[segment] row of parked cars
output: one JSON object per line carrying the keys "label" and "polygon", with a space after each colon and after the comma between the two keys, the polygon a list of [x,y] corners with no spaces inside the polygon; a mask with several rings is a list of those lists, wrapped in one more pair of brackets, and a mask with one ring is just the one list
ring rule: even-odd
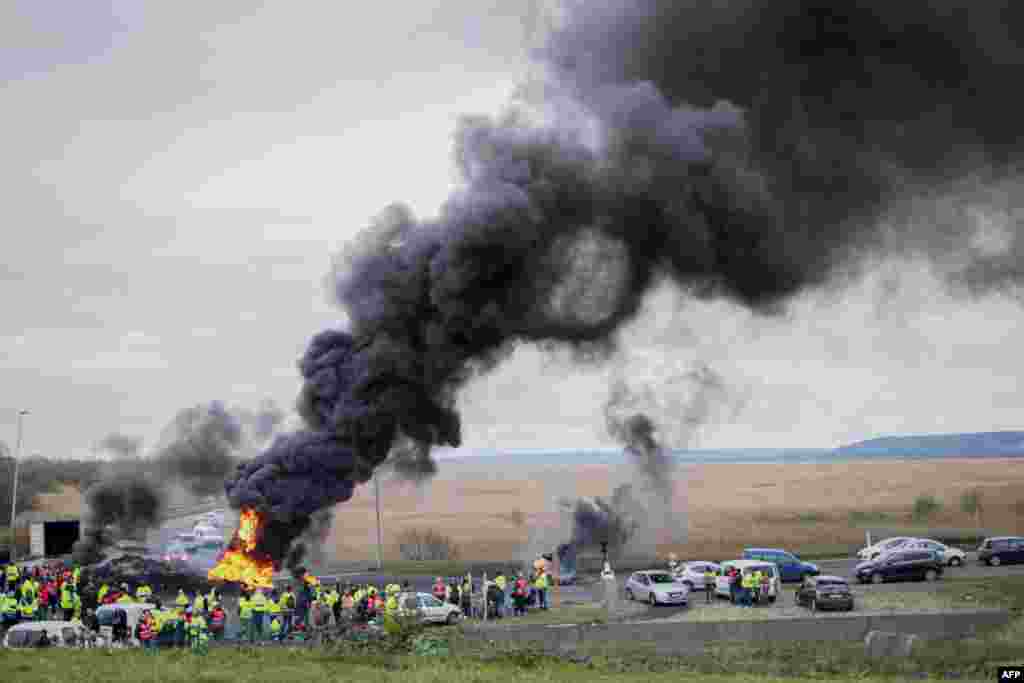
{"label": "row of parked cars", "polygon": [[803,581],[807,577],[819,576],[820,570],[816,565],[802,561],[794,554],[781,549],[749,548],[743,551],[741,559],[718,563],[706,561],[694,561],[682,563],[675,571],[653,570],[635,572],[627,580],[624,591],[627,599],[647,602],[651,605],[686,605],[690,592],[706,590],[708,570],[712,574],[714,583],[712,590],[717,597],[731,597],[729,574],[730,569],[735,569],[743,574],[758,572],[769,577],[768,602],[775,603],[783,582]]}

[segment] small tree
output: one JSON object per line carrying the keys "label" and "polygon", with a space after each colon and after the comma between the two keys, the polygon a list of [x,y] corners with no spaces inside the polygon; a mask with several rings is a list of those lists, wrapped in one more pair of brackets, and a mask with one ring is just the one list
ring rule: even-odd
{"label": "small tree", "polygon": [[935,515],[942,507],[942,503],[932,495],[921,495],[914,500],[912,516],[915,521],[924,521],[929,519]]}
{"label": "small tree", "polygon": [[972,516],[976,525],[980,530],[981,525],[982,503],[981,493],[976,489],[972,489],[962,493],[960,499],[960,508],[962,512]]}

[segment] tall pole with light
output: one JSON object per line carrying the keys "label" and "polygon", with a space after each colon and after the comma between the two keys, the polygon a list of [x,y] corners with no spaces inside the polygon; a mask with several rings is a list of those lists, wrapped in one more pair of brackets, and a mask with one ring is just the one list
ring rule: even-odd
{"label": "tall pole with light", "polygon": [[29,410],[23,409],[18,412],[16,446],[14,458],[14,468],[12,488],[12,497],[10,523],[11,541],[11,556],[12,562],[15,558],[16,553],[15,532],[15,526],[17,495],[18,473],[23,434],[23,420],[25,416],[29,414]]}
{"label": "tall pole with light", "polygon": [[382,569],[382,519],[380,503],[380,486],[378,473],[374,472],[373,477],[375,492],[375,500],[377,523],[377,570]]}

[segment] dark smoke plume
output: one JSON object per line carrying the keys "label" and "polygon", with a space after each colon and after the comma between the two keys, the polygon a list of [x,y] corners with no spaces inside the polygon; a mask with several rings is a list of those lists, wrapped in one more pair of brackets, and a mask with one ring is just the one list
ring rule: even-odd
{"label": "dark smoke plume", "polygon": [[[240,450],[244,444],[242,421],[221,403],[215,402],[181,410],[163,430],[158,448],[146,457],[114,462],[108,476],[88,489],[86,496],[87,533],[77,552],[81,561],[94,560],[112,540],[110,526],[122,534],[132,535],[159,526],[166,497],[166,487],[170,484],[181,484],[192,496],[203,497],[220,493],[225,479],[238,465]],[[281,421],[269,404],[265,404],[257,413],[239,412],[264,429]],[[109,436],[100,443],[124,445],[128,437],[113,438]]]}
{"label": "dark smoke plume", "polygon": [[215,401],[206,406],[198,406],[180,411],[173,421],[164,431],[164,445],[152,457],[152,466],[162,477],[182,483],[193,495],[202,497],[217,494],[222,490],[224,478],[237,467],[238,459],[236,453],[242,442],[242,428],[239,420],[220,403]]}
{"label": "dark smoke plume", "polygon": [[[335,292],[350,321],[347,331],[326,331],[314,337],[299,367],[305,381],[299,407],[309,430],[278,438],[266,453],[241,467],[225,486],[233,505],[255,505],[276,517],[287,542],[303,531],[312,512],[345,500],[387,458],[397,438],[408,438],[424,446],[460,443],[459,419],[453,408],[459,387],[503,359],[518,342],[564,344],[586,357],[606,358],[615,347],[615,332],[634,317],[652,286],[667,279],[696,299],[726,298],[763,314],[780,313],[791,296],[856,274],[864,256],[885,248],[933,253],[961,247],[955,239],[877,228],[891,203],[982,169],[1008,175],[1024,153],[1020,124],[1024,102],[1005,94],[1024,74],[1024,4],[871,0],[842,6],[820,0],[573,3],[541,53],[551,73],[544,101],[497,119],[466,118],[456,131],[455,158],[462,182],[435,220],[419,221],[405,207],[393,206],[363,233],[339,263]],[[971,270],[1009,278],[1014,270]],[[538,110],[553,123],[531,123]]]}
{"label": "dark smoke plume", "polygon": [[614,488],[612,498],[606,499],[601,497],[583,498],[574,501],[562,500],[559,505],[572,516],[572,537],[566,548],[568,554],[575,555],[576,551],[587,549],[600,549],[602,543],[607,543],[609,555],[612,559],[617,559],[645,522],[643,509],[633,497],[633,487],[627,483]]}
{"label": "dark smoke plume", "polygon": [[85,501],[87,512],[81,540],[74,545],[73,552],[76,561],[86,564],[102,559],[102,549],[110,544],[113,540],[108,529],[115,526],[122,535],[132,536],[157,526],[165,502],[161,487],[137,467],[122,470],[90,487],[86,492]]}
{"label": "dark smoke plume", "polygon": [[96,446],[95,450],[102,452],[109,452],[118,457],[125,458],[133,458],[137,457],[141,448],[143,440],[141,437],[137,437],[116,433],[112,433],[103,438]]}

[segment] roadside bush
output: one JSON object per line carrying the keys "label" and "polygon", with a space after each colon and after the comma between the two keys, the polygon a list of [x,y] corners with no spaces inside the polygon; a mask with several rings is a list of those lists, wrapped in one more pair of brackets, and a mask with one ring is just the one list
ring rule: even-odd
{"label": "roadside bush", "polygon": [[432,529],[406,529],[398,534],[400,556],[405,560],[423,561],[454,560],[459,558],[458,547],[452,539]]}
{"label": "roadside bush", "polygon": [[825,521],[825,515],[819,512],[804,512],[806,513],[801,513],[796,516],[797,521],[805,523],[819,523]]}
{"label": "roadside bush", "polygon": [[920,521],[928,520],[940,511],[942,507],[941,502],[932,495],[921,495],[914,500],[912,512],[913,520]]}

